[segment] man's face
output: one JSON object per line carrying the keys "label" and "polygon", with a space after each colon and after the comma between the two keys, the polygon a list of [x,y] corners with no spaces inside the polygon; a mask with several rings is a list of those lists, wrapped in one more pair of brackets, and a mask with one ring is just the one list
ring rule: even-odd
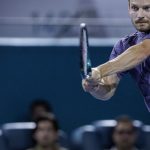
{"label": "man's face", "polygon": [[150,31],[150,0],[130,0],[129,7],[129,13],[133,24],[137,30],[142,32],[146,32]]}
{"label": "man's face", "polygon": [[34,138],[38,145],[42,146],[43,147],[51,146],[51,145],[55,144],[58,138],[58,134],[56,130],[54,129],[53,124],[49,121],[42,121],[38,123],[38,126],[34,136]]}
{"label": "man's face", "polygon": [[126,148],[134,146],[134,144],[136,140],[136,134],[131,123],[127,123],[124,122],[120,123],[116,126],[113,136],[113,139],[117,147],[118,146],[121,148]]}

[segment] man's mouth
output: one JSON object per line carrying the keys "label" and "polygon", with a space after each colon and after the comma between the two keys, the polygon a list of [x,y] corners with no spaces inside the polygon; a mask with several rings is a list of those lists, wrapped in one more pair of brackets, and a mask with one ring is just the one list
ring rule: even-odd
{"label": "man's mouth", "polygon": [[146,22],[138,22],[138,24],[144,24],[148,22]]}
{"label": "man's mouth", "polygon": [[145,24],[143,23],[149,23],[145,21],[136,21],[137,24],[143,24],[141,23]]}

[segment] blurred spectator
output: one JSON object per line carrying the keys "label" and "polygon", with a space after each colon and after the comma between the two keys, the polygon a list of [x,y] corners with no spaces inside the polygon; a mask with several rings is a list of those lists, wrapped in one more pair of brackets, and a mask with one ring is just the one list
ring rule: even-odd
{"label": "blurred spectator", "polygon": [[29,150],[67,150],[67,149],[60,146],[58,142],[59,136],[59,129],[57,121],[53,118],[50,117],[52,116],[46,115],[44,116],[43,116],[37,119],[38,120],[34,123],[36,123],[36,127],[33,133],[33,137],[35,142],[35,144],[34,148],[28,149]]}
{"label": "blurred spectator", "polygon": [[31,105],[30,108],[30,117],[31,121],[35,121],[40,117],[48,113],[52,116],[50,117],[54,117],[53,111],[51,105],[48,103],[49,102],[43,99],[35,99]]}
{"label": "blurred spectator", "polygon": [[137,133],[135,127],[133,125],[133,121],[127,116],[122,116],[117,119],[116,118],[117,123],[114,129],[113,136],[113,141],[115,145],[115,146],[110,149],[111,150],[138,150],[135,146],[136,139],[137,137]]}

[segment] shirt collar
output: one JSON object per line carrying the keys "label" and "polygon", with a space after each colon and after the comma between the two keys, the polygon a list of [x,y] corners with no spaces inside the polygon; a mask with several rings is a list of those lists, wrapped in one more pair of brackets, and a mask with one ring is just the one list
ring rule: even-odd
{"label": "shirt collar", "polygon": [[143,32],[137,31],[137,32],[140,37],[144,37],[149,34],[150,34],[150,30],[149,32]]}

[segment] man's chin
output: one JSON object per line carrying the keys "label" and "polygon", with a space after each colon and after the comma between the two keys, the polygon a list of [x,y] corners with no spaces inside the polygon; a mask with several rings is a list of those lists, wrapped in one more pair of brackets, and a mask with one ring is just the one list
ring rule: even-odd
{"label": "man's chin", "polygon": [[138,31],[143,32],[150,32],[150,27],[148,26],[136,26],[135,24],[135,27]]}
{"label": "man's chin", "polygon": [[46,148],[49,147],[49,144],[44,144],[46,143],[42,144],[41,145],[42,148]]}
{"label": "man's chin", "polygon": [[48,142],[50,141],[41,143],[42,148],[43,147],[47,147],[52,146],[56,143],[52,142]]}
{"label": "man's chin", "polygon": [[150,32],[150,29],[140,28],[136,28],[138,31],[148,33],[146,32]]}

